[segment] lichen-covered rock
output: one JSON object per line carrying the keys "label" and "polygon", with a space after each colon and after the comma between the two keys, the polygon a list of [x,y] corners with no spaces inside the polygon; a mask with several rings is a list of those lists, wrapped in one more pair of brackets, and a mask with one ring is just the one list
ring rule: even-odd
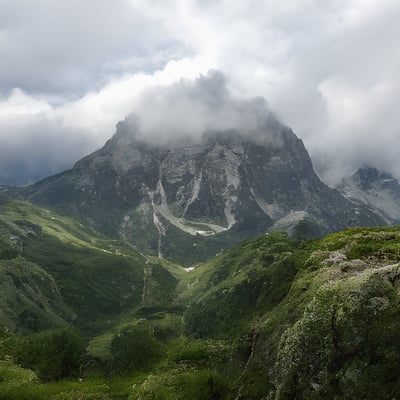
{"label": "lichen-covered rock", "polygon": [[376,268],[370,268],[349,277],[343,275],[341,279],[330,281],[318,289],[310,303],[306,306],[303,316],[291,327],[284,332],[280,341],[277,360],[274,370],[277,389],[275,399],[291,399],[295,398],[314,399],[378,399],[395,398],[400,382],[396,367],[400,362],[400,331],[398,277],[399,264]]}

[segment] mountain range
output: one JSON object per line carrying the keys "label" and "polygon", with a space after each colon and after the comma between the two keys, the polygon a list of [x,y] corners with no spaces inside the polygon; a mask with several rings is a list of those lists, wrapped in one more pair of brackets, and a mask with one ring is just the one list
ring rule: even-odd
{"label": "mountain range", "polygon": [[289,129],[268,113],[261,118],[255,131],[242,133],[236,130],[206,132],[200,138],[194,139],[189,137],[163,144],[147,141],[140,137],[134,124],[128,119],[118,124],[116,133],[102,148],[77,162],[72,169],[45,179],[26,188],[19,189],[14,197],[53,209],[61,214],[73,216],[108,236],[121,238],[139,251],[161,256],[172,261],[187,265],[204,260],[248,237],[277,230],[301,237],[317,237],[352,226],[377,226],[395,222],[396,208],[382,212],[375,201],[359,201],[359,194],[353,197],[344,182],[340,187],[342,193],[325,185],[314,171],[310,157],[301,140]]}

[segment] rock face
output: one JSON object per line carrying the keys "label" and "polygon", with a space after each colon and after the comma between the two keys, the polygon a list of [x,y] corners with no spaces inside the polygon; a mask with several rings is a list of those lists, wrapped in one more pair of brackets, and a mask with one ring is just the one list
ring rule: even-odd
{"label": "rock face", "polygon": [[380,171],[374,168],[365,167],[359,170],[350,177],[345,179],[338,185],[337,189],[346,197],[355,202],[360,202],[370,208],[376,213],[382,217],[388,225],[398,225],[400,222],[400,185],[399,181],[389,174]]}
{"label": "rock face", "polygon": [[384,222],[361,204],[355,206],[338,192],[322,183],[314,172],[310,158],[301,140],[288,128],[270,117],[256,132],[247,135],[234,130],[205,133],[199,140],[187,139],[165,145],[159,145],[141,140],[128,120],[118,124],[116,134],[99,150],[77,162],[72,169],[37,183],[23,190],[21,195],[24,199],[83,218],[103,233],[121,236],[138,249],[188,264],[208,257],[249,236],[274,230],[284,230],[292,234],[307,236],[318,236],[353,225],[380,225]]}

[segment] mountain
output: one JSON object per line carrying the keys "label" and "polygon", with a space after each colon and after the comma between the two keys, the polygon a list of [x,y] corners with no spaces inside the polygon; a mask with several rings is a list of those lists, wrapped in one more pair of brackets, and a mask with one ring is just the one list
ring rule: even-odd
{"label": "mountain", "polygon": [[373,210],[377,214],[381,216],[385,221],[387,225],[396,225],[400,224],[400,185],[399,181],[389,174],[370,167],[366,167],[358,170],[351,176],[342,180],[337,188],[341,193],[352,201],[361,203]]}
{"label": "mountain", "polygon": [[101,232],[115,237],[119,236],[139,250],[164,257],[186,265],[203,260],[248,237],[273,230],[283,230],[295,235],[314,237],[355,225],[382,225],[384,221],[361,204],[354,205],[337,191],[328,187],[317,177],[308,154],[301,140],[287,127],[269,114],[259,122],[256,130],[246,133],[233,130],[207,132],[198,140],[186,138],[164,144],[142,140],[135,125],[128,119],[118,124],[116,134],[99,150],[77,162],[72,169],[43,180],[21,191],[19,196],[23,199],[79,218]]}

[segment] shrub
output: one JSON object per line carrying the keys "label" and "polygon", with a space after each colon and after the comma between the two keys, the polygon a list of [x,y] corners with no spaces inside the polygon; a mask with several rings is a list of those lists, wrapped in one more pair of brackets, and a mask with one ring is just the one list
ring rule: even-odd
{"label": "shrub", "polygon": [[182,386],[185,393],[185,398],[193,400],[209,400],[226,399],[229,392],[229,386],[224,377],[212,371],[206,370],[202,370],[194,373],[184,374],[182,377]]}
{"label": "shrub", "polygon": [[133,326],[128,326],[115,335],[111,343],[111,352],[113,359],[113,365],[116,370],[121,373],[128,373],[137,370],[145,369],[161,357],[161,346],[154,336],[153,330],[149,324],[143,322]]}
{"label": "shrub", "polygon": [[70,377],[77,377],[79,374],[79,369],[85,355],[86,343],[77,331],[68,328],[66,329],[61,329],[46,331],[28,337],[22,340],[22,342],[16,349],[16,357],[21,366],[34,370],[43,381],[57,381],[63,378]]}

